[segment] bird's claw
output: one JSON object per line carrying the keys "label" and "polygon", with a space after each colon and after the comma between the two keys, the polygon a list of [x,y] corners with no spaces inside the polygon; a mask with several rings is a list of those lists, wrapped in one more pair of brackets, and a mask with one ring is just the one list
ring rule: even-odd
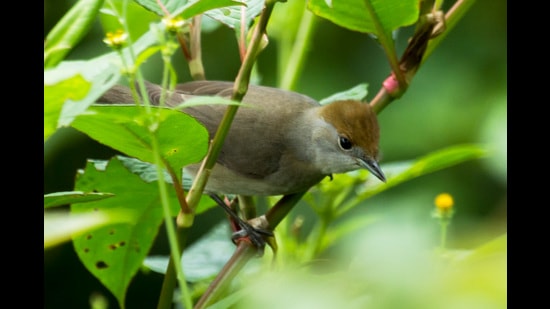
{"label": "bird's claw", "polygon": [[273,232],[268,229],[269,223],[264,215],[252,219],[247,222],[242,219],[218,196],[214,194],[209,194],[209,196],[221,206],[231,218],[233,222],[237,224],[241,229],[235,232],[232,236],[233,243],[237,244],[241,241],[247,241],[257,248],[259,256],[262,256],[265,248],[266,243],[272,248],[275,253],[277,247]]}
{"label": "bird's claw", "polygon": [[239,241],[249,241],[258,251],[258,255],[262,257],[265,247],[266,243],[270,243],[270,247],[272,242],[268,242],[265,238],[270,238],[274,237],[273,231],[259,227],[255,227],[244,221],[239,221],[238,223],[241,229],[232,234],[232,239],[233,243],[238,244]]}

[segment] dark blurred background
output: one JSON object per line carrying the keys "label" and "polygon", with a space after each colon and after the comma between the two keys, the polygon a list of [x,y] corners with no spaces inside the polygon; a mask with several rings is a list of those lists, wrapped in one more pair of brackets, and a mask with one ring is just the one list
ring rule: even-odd
{"label": "dark blurred background", "polygon": [[[367,201],[357,212],[381,213],[405,220],[426,221],[426,224],[435,224],[429,216],[436,195],[446,191],[455,198],[456,213],[449,232],[449,248],[471,248],[506,232],[507,175],[507,1],[478,1],[451,32],[420,69],[406,94],[386,108],[379,116],[381,131],[382,164],[392,162],[415,159],[430,152],[461,143],[482,143],[494,151],[490,158],[469,162],[424,176],[391,189]],[[369,100],[373,98],[390,69],[381,48],[367,35],[346,30],[324,20],[319,20],[303,72],[295,90],[318,100],[366,81],[369,85]],[[44,251],[44,276],[45,308],[89,308],[88,298],[95,292],[109,297],[110,308],[115,308],[116,302],[97,280],[81,265],[72,248],[72,244],[68,243]],[[75,171],[83,166],[87,158],[108,159],[115,153],[73,129],[61,129],[44,144],[44,193],[73,190]],[[203,36],[203,57],[207,78],[214,80],[233,80],[238,70],[239,60],[235,36],[229,28],[221,27]],[[128,308],[155,308],[162,279],[158,274],[140,272],[133,281],[127,294]],[[103,42],[104,32],[98,21],[82,43],[68,55],[68,59],[88,59],[110,51]],[[262,84],[275,86],[277,78],[277,42],[271,39],[270,44],[260,57],[257,67]],[[62,0],[44,0],[44,36],[76,1]],[[198,217],[191,238],[197,238],[214,222],[224,217],[220,209],[214,209]],[[156,83],[160,81],[160,60],[156,57],[147,62],[144,69],[145,78]],[[173,57],[179,80],[190,80],[186,65],[180,54]],[[160,232],[159,240],[152,251],[161,254],[168,252]],[[404,47],[407,37],[403,33],[398,46]]]}

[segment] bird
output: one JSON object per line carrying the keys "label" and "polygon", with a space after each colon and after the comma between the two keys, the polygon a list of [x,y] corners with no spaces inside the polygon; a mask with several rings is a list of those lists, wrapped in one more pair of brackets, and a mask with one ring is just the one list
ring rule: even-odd
{"label": "bird", "polygon": [[[273,196],[305,192],[326,177],[360,169],[366,169],[384,183],[386,178],[379,164],[379,149],[380,129],[376,114],[368,103],[355,100],[339,100],[323,105],[311,97],[299,93],[267,86],[250,85],[241,102],[246,104],[238,109],[204,190],[206,194],[215,195]],[[218,96],[230,99],[233,92],[234,83],[229,81],[201,80],[177,84],[173,90],[167,92],[165,105],[169,107],[184,106],[185,101],[198,96]],[[228,106],[218,104],[186,106],[181,111],[193,117],[205,127],[212,139]],[[128,86],[115,85],[98,99],[97,103],[135,103]],[[152,105],[159,105],[162,87],[145,81],[145,91]],[[200,166],[199,162],[183,168],[194,178]]]}

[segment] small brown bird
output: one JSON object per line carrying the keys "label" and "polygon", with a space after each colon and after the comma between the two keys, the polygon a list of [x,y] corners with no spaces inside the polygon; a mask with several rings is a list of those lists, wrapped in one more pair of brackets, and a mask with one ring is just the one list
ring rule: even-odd
{"label": "small brown bird", "polygon": [[[304,95],[275,88],[250,85],[242,101],[250,106],[241,107],[237,112],[206,186],[205,192],[213,194],[231,194],[253,196],[285,195],[305,191],[333,173],[342,173],[363,168],[368,170],[381,181],[385,181],[385,177],[378,164],[379,142],[379,127],[375,113],[368,104],[353,100],[336,101],[326,105],[321,105],[313,99]],[[211,81],[194,81],[177,85],[175,90],[167,95],[166,106],[176,106],[195,96],[219,96],[229,98],[233,90],[233,82]],[[212,139],[227,107],[223,105],[202,105],[185,108],[184,112],[194,117],[206,127]],[[97,101],[107,103],[134,103],[128,87],[114,86]],[[152,104],[158,105],[162,87],[146,82],[147,94]],[[193,177],[198,172],[199,163],[185,167]]]}
{"label": "small brown bird", "polygon": [[[304,95],[275,88],[250,85],[248,90],[242,101],[251,107],[242,107],[238,110],[206,187],[206,191],[219,194],[259,195],[263,196],[280,195],[302,192],[334,173],[342,173],[363,168],[367,169],[380,180],[385,181],[385,177],[377,162],[379,150],[379,128],[376,116],[368,104],[350,100],[333,102],[323,106],[313,99]],[[176,106],[195,96],[219,96],[229,98],[233,90],[233,82],[209,81],[194,81],[177,85],[175,91],[167,96],[166,106]],[[202,105],[185,108],[184,112],[194,117],[205,126],[212,139],[227,107],[223,105]],[[128,88],[121,86],[114,86],[97,101],[105,103],[133,103],[133,99]],[[147,93],[152,104],[158,105],[162,87],[151,83],[146,83]],[[186,167],[191,175],[196,175],[199,164]]]}

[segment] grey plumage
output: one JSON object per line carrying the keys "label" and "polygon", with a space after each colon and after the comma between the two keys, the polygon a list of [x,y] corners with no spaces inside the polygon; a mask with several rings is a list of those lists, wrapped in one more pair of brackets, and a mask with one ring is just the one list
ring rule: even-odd
{"label": "grey plumage", "polygon": [[[356,128],[368,132],[372,131],[376,133],[371,139],[376,143],[375,147],[366,151],[366,147],[356,147],[352,154],[338,145],[339,132],[331,124],[326,122],[323,115],[324,109],[318,102],[311,98],[297,93],[269,87],[250,85],[242,101],[251,107],[239,107],[207,185],[206,191],[223,194],[262,195],[280,195],[305,191],[328,175],[365,167],[363,161],[367,161],[379,170],[375,159],[378,149],[378,125],[375,117],[366,104],[355,106],[361,110],[346,117],[361,117],[358,121],[352,122],[366,127]],[[167,96],[166,105],[173,107],[179,105],[194,96],[215,96],[230,97],[233,90],[233,82],[207,81],[194,81],[178,85],[175,90]],[[202,105],[183,108],[184,112],[194,117],[206,127],[212,138],[228,106],[222,105]],[[129,89],[122,86],[115,86],[101,97],[97,102],[104,103],[133,103]],[[147,94],[152,104],[158,104],[161,92],[160,86],[146,82]],[[194,176],[198,169],[198,164],[187,166],[186,170]],[[344,101],[341,105],[361,104],[357,102]],[[348,136],[352,141],[354,136]]]}

